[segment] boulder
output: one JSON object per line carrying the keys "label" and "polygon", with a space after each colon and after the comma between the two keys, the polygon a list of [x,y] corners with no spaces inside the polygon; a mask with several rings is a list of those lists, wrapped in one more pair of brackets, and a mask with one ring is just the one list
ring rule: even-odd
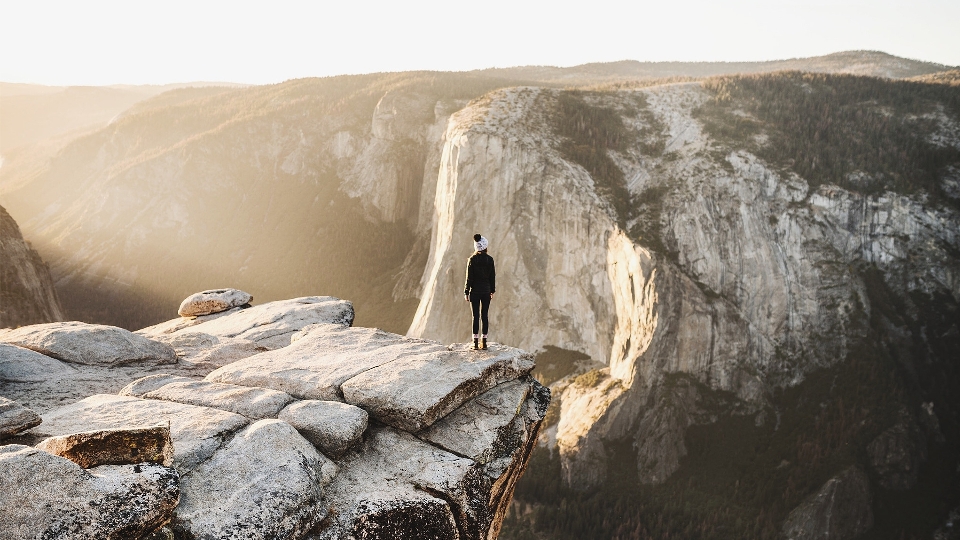
{"label": "boulder", "polygon": [[248,304],[253,299],[252,295],[237,289],[228,288],[222,289],[208,290],[194,294],[184,299],[178,310],[178,314],[183,317],[207,315],[221,312]]}
{"label": "boulder", "polygon": [[153,338],[157,341],[165,343],[174,348],[182,367],[212,370],[235,361],[270,350],[251,340],[238,338],[219,337],[200,332],[186,331],[173,334],[161,334]]}
{"label": "boulder", "polygon": [[273,390],[204,381],[185,381],[171,382],[155,390],[149,391],[142,395],[143,398],[169,401],[191,405],[201,406],[233,412],[254,419],[273,418],[294,399],[286,393]]}
{"label": "boulder", "polygon": [[316,538],[344,540],[351,538],[426,538],[472,540],[486,539],[491,517],[486,504],[490,483],[476,462],[435,447],[401,431],[388,427],[370,428],[362,447],[349,452],[338,463],[341,469],[327,489],[332,519],[315,532]]}
{"label": "boulder", "polygon": [[210,459],[184,475],[181,481],[182,498],[172,523],[172,530],[186,538],[223,539],[277,539],[300,538],[323,519],[328,512],[323,497],[323,487],[329,483],[336,473],[337,467],[313,447],[289,425],[279,420],[261,420],[244,429]]}
{"label": "boulder", "polygon": [[71,363],[104,366],[114,366],[134,363],[143,364],[172,364],[177,362],[176,354],[172,347],[116,327],[75,322],[59,322],[27,326],[15,329],[0,330],[0,341],[36,351],[47,356]]}
{"label": "boulder", "polygon": [[467,457],[485,465],[504,455],[510,455],[517,447],[517,430],[511,424],[522,423],[521,410],[531,388],[530,380],[518,380],[504,383],[468,401],[451,413],[420,433],[418,437],[457,454]]}
{"label": "boulder", "polygon": [[173,465],[183,475],[201,462],[207,459],[234,433],[249,423],[247,418],[234,413],[208,408],[156,400],[146,400],[133,397],[109,395],[94,395],[71,405],[59,408],[44,415],[44,423],[30,432],[37,437],[60,436],[83,432],[150,427],[169,422],[173,451]]}
{"label": "boulder", "polygon": [[[94,539],[120,540],[140,537],[157,529],[170,520],[179,499],[179,477],[176,470],[154,464],[122,465],[107,465],[85,470],[71,461],[28,446],[9,445],[0,447],[0,527],[0,538],[55,538],[59,540],[81,540]],[[28,497],[23,491],[29,488]]]}
{"label": "boulder", "polygon": [[146,428],[116,429],[79,433],[47,438],[35,446],[39,449],[70,460],[85,469],[102,465],[117,465],[143,463],[148,462],[168,467],[172,465],[173,449],[168,424]]}
{"label": "boulder", "polygon": [[363,408],[379,421],[412,432],[429,426],[470,399],[503,382],[515,379],[528,373],[535,365],[532,355],[522,350],[495,344],[487,351],[472,351],[462,344],[445,351],[437,351],[405,356],[359,374],[343,383],[341,387],[345,401]]}
{"label": "boulder", "polygon": [[281,411],[278,418],[288,423],[327,456],[338,457],[351,447],[359,442],[368,425],[368,415],[366,411],[354,406],[334,401],[305,400],[292,403]]}
{"label": "boulder", "polygon": [[0,342],[0,382],[42,382],[53,378],[60,379],[71,378],[78,373],[76,368],[72,365],[28,349]]}
{"label": "boulder", "polygon": [[124,396],[142,397],[146,394],[174,382],[190,382],[196,380],[187,377],[169,374],[154,374],[135,380],[120,390],[118,394]]}
{"label": "boulder", "polygon": [[19,433],[39,425],[43,421],[37,413],[15,401],[0,396],[0,440]]}
{"label": "boulder", "polygon": [[408,355],[430,352],[442,352],[448,349],[439,343],[402,336],[377,329],[348,327],[336,324],[315,325],[297,334],[298,339],[285,348],[257,355],[213,371],[207,376],[206,380],[235,384],[271,388],[286,392],[300,399],[325,400],[342,400],[340,387],[343,382],[363,372]]}
{"label": "boulder", "polygon": [[852,540],[873,527],[872,500],[868,478],[858,466],[852,466],[828,481],[816,492],[811,495],[789,514],[782,527],[782,537],[787,540]]}
{"label": "boulder", "polygon": [[322,297],[312,296],[267,303],[236,311],[224,316],[208,320],[190,327],[191,331],[200,332],[220,337],[248,339],[255,342],[259,345],[271,349],[281,348],[290,344],[291,335],[308,325],[316,323],[332,323],[346,325],[351,325],[354,317],[353,305],[349,302],[332,297]]}

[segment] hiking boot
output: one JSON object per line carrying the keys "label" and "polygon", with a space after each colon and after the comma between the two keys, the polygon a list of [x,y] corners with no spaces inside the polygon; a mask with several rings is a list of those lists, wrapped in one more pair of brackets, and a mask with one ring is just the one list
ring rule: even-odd
{"label": "hiking boot", "polygon": [[474,337],[473,342],[472,350],[477,350],[481,348],[478,345],[478,339]]}
{"label": "hiking boot", "polygon": [[482,350],[487,350],[487,340],[484,336],[484,338],[482,338],[480,348]]}

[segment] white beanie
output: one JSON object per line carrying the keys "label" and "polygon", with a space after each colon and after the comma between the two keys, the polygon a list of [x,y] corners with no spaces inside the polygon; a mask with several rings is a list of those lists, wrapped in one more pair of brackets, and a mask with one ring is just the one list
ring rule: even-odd
{"label": "white beanie", "polygon": [[474,246],[476,251],[482,251],[487,249],[489,242],[485,237],[481,236],[479,240],[474,242]]}

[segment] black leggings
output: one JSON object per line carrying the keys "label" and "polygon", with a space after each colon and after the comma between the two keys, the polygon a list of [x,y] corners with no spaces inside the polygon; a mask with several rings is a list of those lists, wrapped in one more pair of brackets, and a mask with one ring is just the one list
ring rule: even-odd
{"label": "black leggings", "polygon": [[[489,291],[480,293],[475,292],[471,292],[470,297],[473,319],[472,323],[473,335],[480,333],[487,335],[489,326],[488,317],[488,312],[491,299]],[[481,323],[482,321],[482,332],[479,332]]]}

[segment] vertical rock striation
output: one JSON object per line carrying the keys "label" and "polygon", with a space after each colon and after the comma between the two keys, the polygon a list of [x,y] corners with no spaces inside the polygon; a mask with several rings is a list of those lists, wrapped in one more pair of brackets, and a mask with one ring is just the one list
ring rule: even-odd
{"label": "vertical rock striation", "polygon": [[34,249],[24,241],[18,225],[4,208],[0,206],[0,328],[59,321],[63,320],[63,314],[49,269]]}

